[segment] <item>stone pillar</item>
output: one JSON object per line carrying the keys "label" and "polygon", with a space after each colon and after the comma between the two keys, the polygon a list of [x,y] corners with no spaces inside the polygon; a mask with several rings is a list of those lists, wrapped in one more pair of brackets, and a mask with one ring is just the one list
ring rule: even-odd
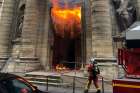
{"label": "stone pillar", "polygon": [[90,0],[93,2],[92,7],[92,13],[93,25],[92,40],[92,50],[93,54],[92,55],[99,58],[108,58],[113,57],[113,52],[112,37],[112,28],[111,15],[112,17],[111,13],[110,4],[110,0]]}
{"label": "stone pillar", "polygon": [[38,24],[39,17],[38,4],[38,0],[26,0],[25,12],[23,25],[22,34],[22,48],[20,54],[21,52],[20,56],[23,57],[32,57],[36,56],[36,49],[37,43],[36,45],[37,41],[37,40],[36,36],[37,38]]}
{"label": "stone pillar", "polygon": [[45,66],[45,70],[51,70],[52,68],[52,51],[51,44],[50,43],[54,42],[49,40],[51,40],[51,36],[53,35],[49,35],[52,33],[51,29],[50,25],[51,27],[50,22],[50,1],[48,0],[46,2],[45,16],[44,31],[43,38],[42,53],[43,55],[42,56],[43,60],[42,61]]}
{"label": "stone pillar", "polygon": [[136,0],[136,4],[137,12],[138,21],[140,21],[140,0]]}
{"label": "stone pillar", "polygon": [[[82,53],[86,53],[84,55],[86,56],[86,60],[84,61],[89,62],[89,60],[92,56],[92,50],[91,52],[92,48],[92,25],[91,10],[91,4],[90,0],[84,0],[84,6],[83,4],[84,11],[83,9],[84,12],[82,16],[82,19],[84,17],[83,23],[81,24],[83,24],[83,28],[84,34],[85,34],[83,38],[85,38],[85,43],[83,43],[87,46],[85,46],[86,50],[85,48],[85,52]],[[83,45],[82,47],[84,48]]]}
{"label": "stone pillar", "polygon": [[37,55],[40,59],[41,63],[43,66],[45,70],[50,70],[51,66],[50,63],[51,65],[51,61],[49,61],[51,58],[51,52],[50,54],[51,48],[49,48],[49,44],[48,41],[49,39],[48,34],[51,30],[50,28],[49,30],[50,23],[49,18],[50,20],[50,9],[49,0],[40,0],[38,4],[39,4],[39,10],[40,14],[39,12],[40,16],[39,14],[40,18],[39,23],[38,40],[37,53]]}
{"label": "stone pillar", "polygon": [[14,7],[15,1],[13,0],[4,0],[4,1],[1,8],[0,24],[0,57],[7,57],[8,56],[10,51],[8,50],[10,45],[10,41],[11,37],[10,39],[10,34],[12,27],[12,23],[14,11]]}

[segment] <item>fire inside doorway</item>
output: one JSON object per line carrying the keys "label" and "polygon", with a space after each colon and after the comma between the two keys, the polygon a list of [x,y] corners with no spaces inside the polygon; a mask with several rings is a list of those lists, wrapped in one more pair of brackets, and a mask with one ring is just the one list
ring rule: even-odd
{"label": "fire inside doorway", "polygon": [[76,63],[81,61],[81,31],[82,33],[81,24],[81,6],[75,4],[75,5],[70,2],[72,0],[52,0],[51,17],[52,24],[53,30],[53,36],[54,40],[53,43],[53,47],[52,64],[53,68],[55,68],[59,65],[62,65],[66,67],[66,68],[73,69],[75,68]]}

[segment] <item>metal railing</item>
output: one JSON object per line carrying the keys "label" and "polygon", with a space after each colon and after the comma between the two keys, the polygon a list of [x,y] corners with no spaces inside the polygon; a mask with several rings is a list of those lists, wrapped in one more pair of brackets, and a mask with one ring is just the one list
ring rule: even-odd
{"label": "metal railing", "polygon": [[[78,82],[81,83],[82,86],[80,87],[86,87],[82,85],[86,85],[85,84],[88,79],[88,77],[78,77],[76,76],[77,72],[75,71],[77,71],[77,67],[80,67],[81,67],[83,63],[75,62],[68,62],[64,61],[60,63],[63,64],[65,66],[67,64],[71,65],[69,64],[75,64],[74,67],[74,69],[70,71],[72,72],[73,70],[73,75],[70,76],[72,81],[71,83],[72,93],[76,93],[77,87],[76,83]],[[111,80],[109,79],[108,79],[100,75],[99,78],[99,80],[101,84],[101,92],[104,93],[105,93],[105,84],[104,84],[107,80],[107,82]],[[65,74],[71,72],[69,71],[67,72],[63,71],[65,72],[61,71],[63,72],[60,71],[62,77],[64,75],[65,77],[64,72]],[[46,90],[48,91],[49,90],[48,86],[49,88],[48,80],[48,76],[47,78],[46,76],[47,80],[46,86],[47,86]],[[86,79],[84,81],[80,81],[79,78],[84,79]],[[112,87],[112,83],[108,83],[110,87],[111,85]],[[86,65],[85,63],[84,65]],[[78,66],[77,65],[78,63]],[[80,63],[80,66],[79,65]]]}
{"label": "metal railing", "polygon": [[[75,76],[71,77],[73,78],[72,87],[72,93],[76,93],[76,82],[79,82],[83,85],[85,85],[86,82],[82,82],[75,78],[78,78]],[[102,84],[101,85],[101,89],[102,93],[105,93],[104,82],[104,77],[100,76],[100,80]],[[46,76],[46,91],[49,91],[49,79],[48,81],[49,76]],[[85,77],[83,77],[83,79],[88,79]],[[80,78],[82,78],[81,76]],[[51,76],[51,75],[50,74],[50,76]]]}

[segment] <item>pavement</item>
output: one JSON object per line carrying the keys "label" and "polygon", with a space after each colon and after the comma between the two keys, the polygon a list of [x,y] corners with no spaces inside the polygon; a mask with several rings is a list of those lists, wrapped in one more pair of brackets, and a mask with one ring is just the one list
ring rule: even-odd
{"label": "pavement", "polygon": [[[84,89],[78,88],[77,87],[74,91],[73,88],[68,88],[58,87],[54,87],[52,86],[48,88],[48,93],[84,93]],[[47,91],[46,88],[46,86],[38,85],[37,85],[39,89],[43,91]],[[91,89],[90,88],[89,93],[96,93],[96,90],[95,89]],[[107,90],[103,93],[112,93],[112,92],[113,91]],[[102,93],[104,92],[100,92]]]}
{"label": "pavement", "polygon": [[[84,73],[79,71],[73,72],[75,71],[68,72],[64,72],[60,73],[59,71],[59,73],[53,72],[44,72],[40,71],[42,72],[38,71],[40,72],[32,72],[27,74],[43,75],[46,76],[50,75],[61,76],[63,78],[63,82],[68,82],[66,83],[70,82],[68,83],[73,83],[73,77],[75,77],[75,86],[76,86],[74,90],[73,86],[69,87],[65,86],[56,86],[58,87],[54,86],[49,86],[48,89],[49,93],[84,93],[84,88],[87,81],[87,77],[85,77]],[[103,88],[102,88],[103,86],[102,86],[104,83],[104,89],[104,93],[113,93],[112,90],[112,83],[111,79],[110,81],[104,80],[102,83],[102,79],[100,79],[100,86],[102,90]],[[37,85],[39,89],[43,91],[47,91],[46,88],[46,86],[42,85]],[[96,93],[96,90],[94,86],[92,85],[89,91],[89,93]]]}

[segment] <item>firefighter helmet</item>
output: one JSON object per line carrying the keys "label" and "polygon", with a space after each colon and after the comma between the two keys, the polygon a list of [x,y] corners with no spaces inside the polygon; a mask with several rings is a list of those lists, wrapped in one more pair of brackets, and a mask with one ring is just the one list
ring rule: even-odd
{"label": "firefighter helmet", "polygon": [[91,58],[90,61],[92,64],[96,64],[97,62],[96,63],[95,58]]}

